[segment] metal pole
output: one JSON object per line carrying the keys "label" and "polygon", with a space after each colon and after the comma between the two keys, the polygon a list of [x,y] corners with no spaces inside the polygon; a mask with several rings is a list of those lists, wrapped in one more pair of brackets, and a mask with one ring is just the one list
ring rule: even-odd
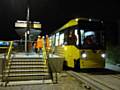
{"label": "metal pole", "polygon": [[27,54],[27,32],[25,32],[25,51]]}
{"label": "metal pole", "polygon": [[30,31],[30,27],[29,16],[30,16],[29,13],[30,13],[29,6],[27,8],[27,18],[26,16],[27,22],[27,26],[25,34],[25,52],[27,53],[29,51],[28,48],[29,34],[28,32]]}

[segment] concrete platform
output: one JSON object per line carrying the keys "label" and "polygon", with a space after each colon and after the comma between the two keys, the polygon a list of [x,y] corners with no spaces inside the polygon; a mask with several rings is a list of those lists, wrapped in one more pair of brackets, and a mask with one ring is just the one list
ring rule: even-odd
{"label": "concrete platform", "polygon": [[[42,58],[43,57],[42,53],[39,54],[34,52],[30,53],[26,53],[23,52],[19,53],[14,54],[16,55],[11,55],[15,57],[26,58]],[[59,58],[59,56],[53,54],[49,54],[49,58]]]}
{"label": "concrete platform", "polygon": [[110,63],[106,63],[105,68],[116,71],[120,72],[120,66],[111,64]]}
{"label": "concrete platform", "polygon": [[11,56],[13,56],[13,57],[26,58],[42,58],[42,54],[38,54],[33,52],[34,53],[29,53],[22,52],[18,53],[15,54]]}

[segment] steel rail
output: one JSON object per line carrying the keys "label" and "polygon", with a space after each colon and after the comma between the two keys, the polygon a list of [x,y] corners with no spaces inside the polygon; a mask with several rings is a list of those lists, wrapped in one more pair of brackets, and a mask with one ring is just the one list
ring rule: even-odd
{"label": "steel rail", "polygon": [[[102,83],[103,82],[100,82],[91,78],[86,75],[83,76],[73,71],[67,71],[68,74],[72,76],[78,80],[84,82],[82,83],[93,89],[98,90],[115,90],[115,89]],[[82,74],[82,73],[81,72],[81,74]],[[88,79],[89,79],[89,80],[88,81]]]}

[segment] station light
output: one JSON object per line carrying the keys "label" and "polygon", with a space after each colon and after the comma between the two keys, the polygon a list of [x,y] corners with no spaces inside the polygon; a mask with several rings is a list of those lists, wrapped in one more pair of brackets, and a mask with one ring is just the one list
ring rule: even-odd
{"label": "station light", "polygon": [[18,23],[27,23],[27,21],[21,20],[17,20]]}
{"label": "station light", "polygon": [[28,29],[27,34],[30,34],[30,31]]}
{"label": "station light", "polygon": [[102,58],[106,58],[106,54],[104,53],[102,53],[101,56]]}
{"label": "station light", "polygon": [[37,21],[33,21],[34,24],[39,24],[41,23]]}
{"label": "station light", "polygon": [[90,23],[92,20],[93,19],[89,19]]}
{"label": "station light", "polygon": [[100,22],[103,23],[103,21]]}
{"label": "station light", "polygon": [[79,19],[77,18],[75,20],[77,23]]}

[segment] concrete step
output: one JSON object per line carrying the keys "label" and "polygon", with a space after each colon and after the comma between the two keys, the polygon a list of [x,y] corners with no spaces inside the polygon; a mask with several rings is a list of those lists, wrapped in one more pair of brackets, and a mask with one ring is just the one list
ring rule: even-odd
{"label": "concrete step", "polygon": [[38,60],[34,59],[36,60],[32,59],[31,60],[27,59],[29,60],[23,59],[25,60],[21,59],[14,59],[10,61],[15,62],[43,62],[45,61],[40,59]]}
{"label": "concrete step", "polygon": [[47,68],[47,66],[45,65],[38,65],[40,64],[34,65],[26,65],[22,64],[24,65],[20,64],[22,65],[11,65],[10,69],[11,68]]}
{"label": "concrete step", "polygon": [[19,76],[18,78],[18,76],[16,77],[10,76],[6,78],[3,78],[4,81],[8,80],[6,81],[24,81],[37,80],[51,80],[51,77],[47,75],[43,75],[45,76],[28,76],[30,77],[26,76],[22,76],[24,77]]}
{"label": "concrete step", "polygon": [[[30,70],[35,69],[48,69],[48,67],[46,66],[32,67],[17,67],[13,66],[15,67],[10,67],[11,70],[18,70],[23,69],[28,70],[32,69]],[[7,71],[9,68],[6,68]]]}
{"label": "concrete step", "polygon": [[25,58],[17,58],[15,59],[15,58],[11,60],[13,61],[27,61],[25,62],[29,61],[32,62],[33,61],[37,61],[35,62],[40,61],[41,62],[45,60],[38,58],[39,59],[35,58],[29,58],[31,59]]}
{"label": "concrete step", "polygon": [[47,72],[49,70],[47,68],[43,69],[39,68],[40,69],[36,68],[34,69],[15,69],[5,70],[5,72],[43,72],[43,71]]}
{"label": "concrete step", "polygon": [[8,83],[7,86],[11,86],[22,85],[27,85],[40,84],[48,84],[52,83],[52,80],[50,79],[46,80],[36,80],[24,81],[13,81]]}
{"label": "concrete step", "polygon": [[[48,69],[48,66],[42,65],[43,66],[39,65],[41,66],[35,66],[31,65],[33,66],[26,66],[28,67],[23,66],[21,67],[19,66],[15,67],[17,66],[10,67],[11,70],[12,69],[17,69],[15,70],[24,69],[26,70],[31,69]],[[5,70],[9,69],[9,68],[5,68],[7,69]]]}
{"label": "concrete step", "polygon": [[35,54],[37,55],[32,56],[34,55],[16,55],[12,58],[43,58],[43,55],[41,54]]}
{"label": "concrete step", "polygon": [[12,62],[11,65],[45,65],[45,62],[25,62],[27,63],[23,62],[14,62],[16,63]]}
{"label": "concrete step", "polygon": [[5,74],[5,76],[14,77],[20,77],[29,76],[27,77],[32,76],[46,76],[47,75],[48,77],[49,73],[47,72],[33,72],[35,73],[31,72],[27,73],[28,72],[24,73],[9,73],[9,75],[7,74]]}

